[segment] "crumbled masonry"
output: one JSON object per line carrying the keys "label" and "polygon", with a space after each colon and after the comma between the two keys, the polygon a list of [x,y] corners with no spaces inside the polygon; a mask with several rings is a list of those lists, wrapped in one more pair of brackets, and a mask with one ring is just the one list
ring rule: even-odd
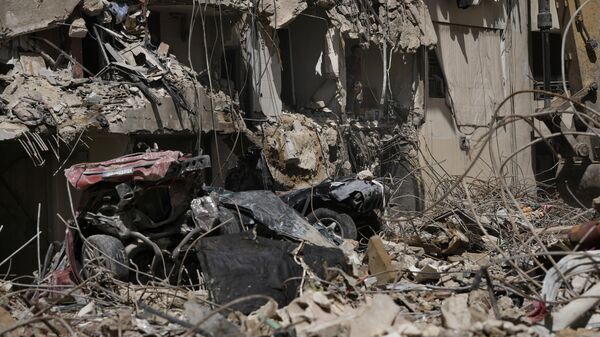
{"label": "crumbled masonry", "polygon": [[0,337],[147,337],[245,337],[563,337],[600,335],[600,105],[598,99],[600,3],[595,1],[427,0],[0,0]]}

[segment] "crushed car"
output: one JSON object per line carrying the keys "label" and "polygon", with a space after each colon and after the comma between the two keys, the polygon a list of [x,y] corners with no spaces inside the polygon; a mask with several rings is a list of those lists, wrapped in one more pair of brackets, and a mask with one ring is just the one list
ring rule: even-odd
{"label": "crushed car", "polygon": [[377,212],[384,209],[386,197],[389,193],[384,184],[374,179],[359,179],[356,175],[333,179],[329,178],[314,186],[299,189],[287,190],[275,182],[269,168],[262,148],[255,146],[251,146],[239,157],[235,167],[231,168],[226,176],[225,188],[234,191],[269,190],[275,191],[283,201],[294,209],[327,236],[332,236],[339,242],[344,239],[358,239],[359,233],[364,232],[366,238],[380,231],[381,226]]}
{"label": "crushed car", "polygon": [[357,240],[358,236],[358,229],[367,227],[377,232],[378,219],[376,211],[384,208],[386,190],[384,185],[374,180],[365,180],[352,177],[347,177],[340,179],[328,179],[313,187],[294,190],[281,194],[282,200],[300,213],[304,215],[311,224],[324,226],[329,233],[337,238]]}
{"label": "crushed car", "polygon": [[[217,301],[226,301],[230,294],[250,294],[259,292],[278,299],[282,305],[294,298],[287,295],[297,286],[294,282],[285,292],[277,282],[303,275],[297,259],[301,259],[321,277],[326,278],[325,265],[345,269],[345,257],[337,247],[335,238],[314,226],[271,191],[249,191],[235,192],[203,185],[203,170],[211,165],[207,155],[188,156],[178,151],[151,151],[128,155],[102,162],[77,164],[64,171],[69,184],[82,191],[74,220],[67,228],[63,249],[55,256],[51,274],[56,283],[65,283],[66,276],[76,284],[105,272],[119,280],[134,282],[147,282],[153,280],[167,280],[174,284],[198,284],[199,273],[195,270],[201,271]],[[253,270],[237,281],[237,290],[222,292],[222,285],[233,275],[238,275],[249,268]],[[256,269],[256,263],[267,263],[280,267],[276,276],[269,276],[266,268],[263,273]],[[256,301],[245,304],[244,309],[250,310],[261,303]],[[250,284],[265,284],[266,278],[270,281],[269,286],[248,288]],[[245,256],[232,259],[230,255],[238,251]]]}
{"label": "crushed car", "polygon": [[[120,279],[128,280],[130,275],[129,262],[140,267],[150,265],[148,272],[166,277],[167,259],[164,252],[168,250],[175,259],[182,246],[191,239],[190,233],[195,233],[188,214],[189,205],[196,193],[195,189],[201,178],[201,171],[210,166],[210,158],[205,155],[189,157],[178,151],[157,151],[129,155],[98,163],[84,163],[75,165],[64,171],[71,186],[82,191],[76,214],[75,227],[78,235],[67,233],[67,250],[75,278],[78,282],[94,273],[95,261],[105,255],[103,266]],[[66,228],[68,232],[73,228]]]}

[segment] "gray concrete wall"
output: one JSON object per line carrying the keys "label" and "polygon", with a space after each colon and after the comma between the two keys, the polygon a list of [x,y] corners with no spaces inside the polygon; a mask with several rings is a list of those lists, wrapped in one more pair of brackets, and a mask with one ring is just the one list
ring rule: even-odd
{"label": "gray concrete wall", "polygon": [[312,95],[319,87],[324,79],[319,75],[315,71],[318,60],[324,46],[328,23],[322,18],[301,15],[287,27],[290,31],[293,57],[294,84],[296,96],[296,101],[299,107],[304,107],[310,100]]}
{"label": "gray concrete wall", "polygon": [[[190,57],[192,61],[191,65],[197,73],[201,73],[207,69],[204,45],[205,40],[209,57],[209,63],[212,70],[218,74],[220,71],[220,62],[223,52],[223,45],[228,46],[240,44],[236,39],[235,28],[236,30],[237,17],[226,15],[219,19],[218,13],[211,12],[204,17],[204,28],[200,14],[196,16],[193,30],[190,32],[192,6],[175,6],[173,7],[160,7],[152,9],[160,13],[160,38],[162,42],[169,44],[170,48],[169,52],[175,55],[179,61],[186,65],[190,66]],[[188,46],[190,46],[190,52],[188,55]]]}

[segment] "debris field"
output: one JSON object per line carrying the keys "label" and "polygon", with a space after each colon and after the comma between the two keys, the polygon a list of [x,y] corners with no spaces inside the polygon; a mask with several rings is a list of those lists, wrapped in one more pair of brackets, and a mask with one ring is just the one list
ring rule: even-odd
{"label": "debris field", "polygon": [[588,1],[438,0],[216,0],[2,0],[0,4],[0,150],[5,158],[0,160],[0,336],[111,336],[443,337],[448,336],[592,336],[600,334],[600,125],[597,110],[597,60],[600,5]]}

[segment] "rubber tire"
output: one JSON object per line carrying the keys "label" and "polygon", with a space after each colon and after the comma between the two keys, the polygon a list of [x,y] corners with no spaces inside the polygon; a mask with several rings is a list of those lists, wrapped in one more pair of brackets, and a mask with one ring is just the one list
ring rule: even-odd
{"label": "rubber tire", "polygon": [[307,219],[312,226],[320,220],[318,219],[329,218],[334,219],[339,225],[342,233],[341,237],[345,239],[349,239],[356,240],[357,236],[357,228],[352,218],[348,215],[344,213],[339,213],[327,208],[319,208],[308,214]]}
{"label": "rubber tire", "polygon": [[242,227],[238,215],[231,210],[220,206],[219,209],[219,223],[224,223],[222,222],[229,221],[219,228],[219,233],[223,235],[230,234],[236,234],[242,232]]}
{"label": "rubber tire", "polygon": [[[102,268],[106,269],[113,274],[114,277],[120,280],[127,281],[129,277],[128,261],[123,243],[119,239],[112,236],[100,234],[89,236],[83,244],[81,256],[82,255],[83,276],[86,278],[92,276],[85,267],[88,263],[88,260],[96,258],[109,257],[109,258],[102,259]],[[86,251],[92,254],[90,257]],[[97,252],[98,249],[102,253]]]}

